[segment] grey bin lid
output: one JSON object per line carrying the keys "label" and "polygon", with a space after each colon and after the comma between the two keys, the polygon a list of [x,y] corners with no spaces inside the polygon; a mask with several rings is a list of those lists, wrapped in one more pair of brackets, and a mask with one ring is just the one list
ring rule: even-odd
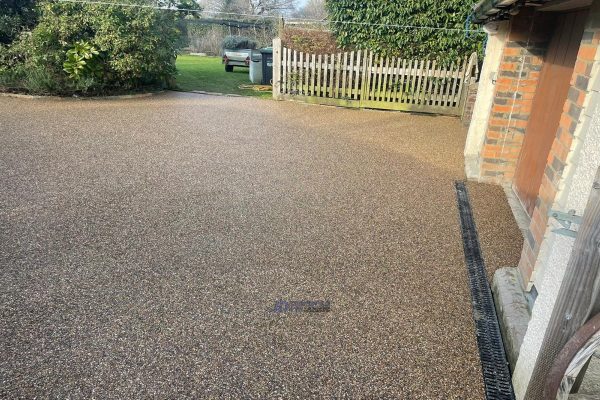
{"label": "grey bin lid", "polygon": [[262,55],[259,50],[252,50],[251,55],[251,61],[254,62],[261,62],[262,60]]}
{"label": "grey bin lid", "polygon": [[263,54],[272,54],[273,52],[273,51],[272,47],[267,47],[269,48],[264,48],[260,49],[260,53]]}

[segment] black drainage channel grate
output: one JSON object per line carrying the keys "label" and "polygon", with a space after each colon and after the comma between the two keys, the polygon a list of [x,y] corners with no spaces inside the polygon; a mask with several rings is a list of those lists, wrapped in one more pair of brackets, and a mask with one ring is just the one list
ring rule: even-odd
{"label": "black drainage channel grate", "polygon": [[457,181],[455,184],[461,223],[464,250],[472,299],[473,315],[476,327],[476,332],[485,388],[486,399],[491,400],[507,399],[511,400],[515,399],[507,360],[503,344],[490,287],[488,282],[483,258],[481,252],[477,232],[470,205],[467,189],[464,182]]}

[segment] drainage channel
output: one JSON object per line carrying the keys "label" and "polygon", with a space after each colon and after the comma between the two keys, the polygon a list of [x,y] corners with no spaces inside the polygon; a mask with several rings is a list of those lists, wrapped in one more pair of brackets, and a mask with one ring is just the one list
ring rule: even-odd
{"label": "drainage channel", "polygon": [[458,181],[455,184],[463,238],[463,244],[471,294],[473,310],[473,314],[485,388],[486,400],[515,400],[510,373],[491,292],[479,243],[478,236],[472,213],[467,189],[464,182]]}

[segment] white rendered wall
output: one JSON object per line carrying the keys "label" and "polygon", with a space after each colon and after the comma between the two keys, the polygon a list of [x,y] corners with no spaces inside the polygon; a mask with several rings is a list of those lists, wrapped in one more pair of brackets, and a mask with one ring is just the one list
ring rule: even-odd
{"label": "white rendered wall", "polygon": [[474,106],[472,118],[470,123],[464,151],[465,159],[465,171],[468,179],[474,179],[478,180],[480,176],[480,155],[484,142],[493,101],[495,86],[495,81],[501,60],[505,42],[508,34],[509,28],[508,22],[494,22],[485,26],[488,37],[483,64],[480,76],[476,100]]}

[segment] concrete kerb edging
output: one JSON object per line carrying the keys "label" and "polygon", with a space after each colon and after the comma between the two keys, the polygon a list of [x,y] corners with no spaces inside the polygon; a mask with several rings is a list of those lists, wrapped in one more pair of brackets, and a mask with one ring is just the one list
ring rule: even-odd
{"label": "concrete kerb edging", "polygon": [[148,97],[166,92],[163,90],[160,91],[143,93],[122,95],[85,97],[86,96],[56,96],[50,95],[46,96],[42,95],[29,95],[16,93],[0,92],[0,97],[9,97],[35,100],[40,99],[65,100],[103,100],[126,99],[135,99]]}
{"label": "concrete kerb edging", "polygon": [[[190,92],[193,93],[207,95],[217,96],[234,97],[250,97],[237,94],[230,94],[215,92],[211,92],[196,90],[194,90]],[[180,91],[178,92],[182,92],[184,91]]]}

